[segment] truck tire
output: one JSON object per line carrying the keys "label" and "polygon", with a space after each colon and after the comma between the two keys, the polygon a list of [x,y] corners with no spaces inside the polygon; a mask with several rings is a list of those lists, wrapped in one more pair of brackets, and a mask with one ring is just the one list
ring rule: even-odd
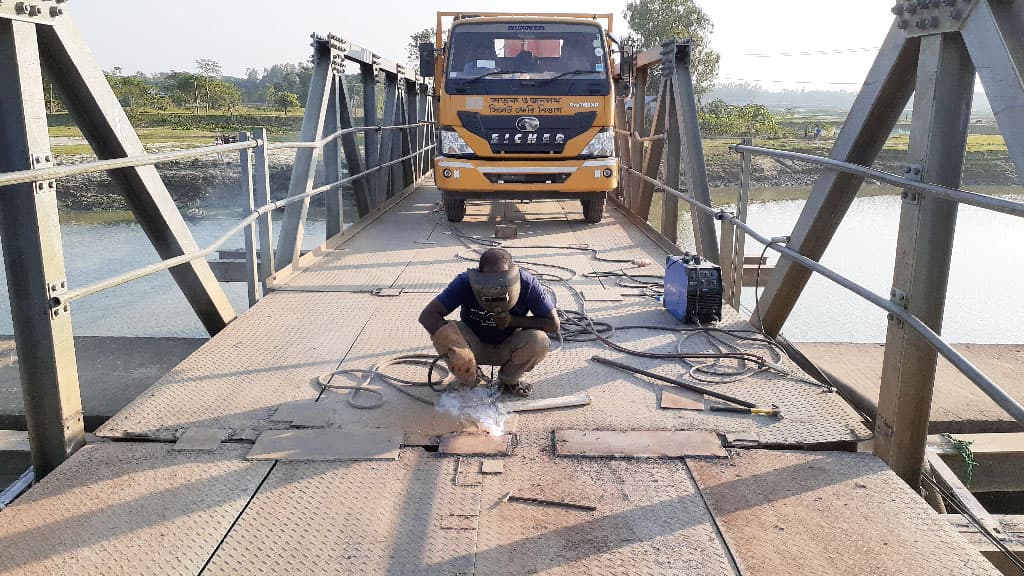
{"label": "truck tire", "polygon": [[449,222],[462,222],[466,212],[466,205],[464,200],[444,198],[443,202],[446,216]]}
{"label": "truck tire", "polygon": [[596,196],[592,198],[581,199],[582,208],[585,222],[591,224],[600,223],[603,217],[606,199],[604,195]]}

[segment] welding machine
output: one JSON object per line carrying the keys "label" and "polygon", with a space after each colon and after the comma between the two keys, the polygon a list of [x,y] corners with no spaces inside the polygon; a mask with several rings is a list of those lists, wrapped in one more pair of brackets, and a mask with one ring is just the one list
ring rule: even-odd
{"label": "welding machine", "polygon": [[699,256],[685,252],[680,256],[668,256],[666,262],[663,304],[673,316],[684,322],[695,321],[702,323],[709,323],[721,320],[723,289],[721,268],[715,264],[705,261]]}

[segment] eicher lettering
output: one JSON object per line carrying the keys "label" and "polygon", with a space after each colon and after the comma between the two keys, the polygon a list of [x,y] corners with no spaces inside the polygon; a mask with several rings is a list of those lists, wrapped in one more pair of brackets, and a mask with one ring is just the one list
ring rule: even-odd
{"label": "eicher lettering", "polygon": [[541,25],[509,25],[508,28],[509,31],[545,31],[545,26]]}

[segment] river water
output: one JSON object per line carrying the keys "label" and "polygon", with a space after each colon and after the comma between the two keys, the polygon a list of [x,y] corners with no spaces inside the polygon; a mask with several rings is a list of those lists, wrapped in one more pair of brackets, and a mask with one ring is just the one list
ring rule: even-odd
{"label": "river water", "polygon": [[[1020,343],[1024,334],[1024,300],[1020,286],[1024,283],[1024,262],[1015,253],[1024,246],[1024,225],[1016,218],[968,207],[960,207],[943,335],[955,342]],[[205,337],[205,332],[168,273],[164,272],[78,301],[71,308],[75,335],[175,337]],[[887,294],[891,285],[900,203],[898,195],[862,196],[855,201],[822,262],[880,294]],[[133,221],[80,213],[63,215],[62,230],[68,279],[72,286],[82,286],[159,260],[140,228]],[[784,331],[789,338],[798,341],[883,342],[886,328],[885,313],[825,279],[813,277]],[[789,234],[803,207],[804,200],[774,199],[751,203],[748,221],[760,232],[770,237]],[[199,245],[207,246],[238,220],[240,214],[224,214],[189,223]],[[309,249],[324,241],[324,219],[313,216],[307,225],[304,246]],[[0,294],[0,334],[12,334],[10,307],[6,290]],[[226,284],[225,288],[236,310],[245,310],[246,302],[243,284]],[[747,288],[742,302],[749,310],[754,307],[753,289]],[[748,239],[747,254],[758,255],[761,247]],[[242,248],[240,234],[224,248]],[[807,191],[790,190],[785,197],[791,197]],[[769,261],[775,261],[775,253],[769,251]],[[686,238],[689,232],[683,229],[680,238]],[[679,221],[689,224],[688,215]]]}

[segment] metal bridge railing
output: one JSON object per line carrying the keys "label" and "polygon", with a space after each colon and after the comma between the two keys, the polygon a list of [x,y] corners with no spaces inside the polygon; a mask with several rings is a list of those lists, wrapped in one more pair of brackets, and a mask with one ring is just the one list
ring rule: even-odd
{"label": "metal bridge railing", "polygon": [[[746,142],[729,148],[741,155],[741,182],[740,199],[737,208],[741,215],[700,202],[691,195],[671,187],[620,162],[621,169],[637,178],[654,186],[655,191],[662,191],[689,204],[693,209],[712,216],[716,219],[743,232],[737,239],[747,235],[761,244],[811,271],[819,274],[885,311],[915,330],[940,354],[998,405],[1018,422],[1024,423],[1024,406],[976,367],[920,319],[901,306],[821,264],[785,246],[782,240],[767,237],[757,232],[745,222],[746,199],[750,180],[750,157],[755,154],[810,163],[829,169],[874,179],[905,189],[904,194],[919,193],[943,198],[989,210],[1024,218],[1024,203],[936,185],[850,163],[810,155],[752,146]],[[732,273],[732,278],[742,277],[734,273],[736,266],[742,272],[743,261],[741,253],[738,259],[732,259],[732,271],[723,270],[723,277]],[[634,134],[626,133],[634,141],[640,141]],[[742,281],[734,287],[738,294]]]}
{"label": "metal bridge railing", "polygon": [[[432,121],[390,126],[363,126],[341,130],[314,142],[292,142],[270,143],[266,139],[244,140],[231,144],[208,146],[186,150],[82,163],[78,164],[20,171],[0,174],[0,187],[24,183],[35,182],[129,167],[148,166],[174,161],[194,159],[232,151],[265,150],[311,148],[321,151],[328,144],[347,134],[365,131],[401,130],[433,125]],[[62,307],[86,297],[210,255],[225,245],[230,239],[272,212],[290,205],[322,194],[416,157],[433,149],[435,144],[429,144],[409,154],[313,189],[308,192],[291,196],[256,208],[206,247],[177,256],[53,296],[50,307]],[[252,187],[248,187],[249,201],[254,202]],[[247,254],[247,258],[256,259],[255,254]]]}

